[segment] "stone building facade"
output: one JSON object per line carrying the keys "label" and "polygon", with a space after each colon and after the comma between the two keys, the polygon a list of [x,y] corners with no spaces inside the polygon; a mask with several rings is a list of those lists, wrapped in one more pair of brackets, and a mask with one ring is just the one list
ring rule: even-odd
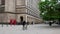
{"label": "stone building facade", "polygon": [[39,1],[40,0],[0,0],[0,10],[1,8],[0,13],[0,22],[7,23],[11,22],[10,21],[10,19],[16,19],[19,24],[21,20],[20,17],[23,17],[23,20],[30,23],[34,22],[35,23],[40,23],[41,21],[41,19],[39,15],[40,11],[38,9],[38,5],[37,5]]}

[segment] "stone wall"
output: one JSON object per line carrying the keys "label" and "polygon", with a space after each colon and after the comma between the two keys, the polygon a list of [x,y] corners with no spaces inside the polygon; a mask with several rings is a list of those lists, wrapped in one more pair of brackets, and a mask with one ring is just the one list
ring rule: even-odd
{"label": "stone wall", "polygon": [[25,0],[16,0],[16,5],[20,5],[21,6],[25,5]]}
{"label": "stone wall", "polygon": [[5,12],[15,12],[15,8],[16,4],[15,6],[15,0],[5,0]]}

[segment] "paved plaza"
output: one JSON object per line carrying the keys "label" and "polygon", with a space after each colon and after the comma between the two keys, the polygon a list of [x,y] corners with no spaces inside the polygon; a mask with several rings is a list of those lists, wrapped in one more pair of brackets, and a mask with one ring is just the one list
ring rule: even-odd
{"label": "paved plaza", "polygon": [[32,25],[28,25],[28,26],[27,30],[23,30],[22,27],[22,25],[14,25],[16,26],[12,25],[12,26],[10,25],[6,26],[8,25],[4,25],[3,28],[1,24],[0,27],[0,34],[60,34],[60,26],[56,24],[54,24],[51,26],[50,26],[47,24],[36,24]]}

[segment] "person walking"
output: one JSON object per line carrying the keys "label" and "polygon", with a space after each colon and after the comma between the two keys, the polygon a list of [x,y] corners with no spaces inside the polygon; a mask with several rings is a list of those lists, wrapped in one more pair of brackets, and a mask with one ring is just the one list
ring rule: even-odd
{"label": "person walking", "polygon": [[27,31],[27,28],[29,24],[29,22],[26,22],[26,26],[25,28]]}
{"label": "person walking", "polygon": [[25,30],[25,28],[26,22],[24,20],[22,23],[23,27],[23,30]]}

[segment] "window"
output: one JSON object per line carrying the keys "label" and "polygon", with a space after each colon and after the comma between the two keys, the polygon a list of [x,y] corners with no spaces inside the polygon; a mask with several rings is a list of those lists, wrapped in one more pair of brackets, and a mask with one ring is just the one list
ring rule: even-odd
{"label": "window", "polygon": [[1,0],[1,5],[5,5],[5,0]]}
{"label": "window", "polygon": [[5,0],[1,0],[0,10],[0,14],[2,12],[4,12],[5,8],[4,4],[5,6]]}
{"label": "window", "polygon": [[0,7],[0,12],[4,12],[5,8],[4,7]]}

